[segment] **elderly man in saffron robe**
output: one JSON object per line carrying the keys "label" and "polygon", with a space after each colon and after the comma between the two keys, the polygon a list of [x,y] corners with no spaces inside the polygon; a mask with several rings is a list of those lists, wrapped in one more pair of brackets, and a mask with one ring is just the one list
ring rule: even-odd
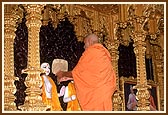
{"label": "elderly man in saffron robe", "polygon": [[66,72],[60,71],[56,73],[58,81],[63,81],[70,78],[73,78],[74,80],[75,85],[76,93],[78,99],[82,110],[85,111],[112,111],[112,96],[116,89],[116,76],[111,63],[111,58],[110,54],[106,48],[98,42],[98,37],[94,34],[89,34],[84,40],[85,46],[85,50],[75,68],[71,71]]}

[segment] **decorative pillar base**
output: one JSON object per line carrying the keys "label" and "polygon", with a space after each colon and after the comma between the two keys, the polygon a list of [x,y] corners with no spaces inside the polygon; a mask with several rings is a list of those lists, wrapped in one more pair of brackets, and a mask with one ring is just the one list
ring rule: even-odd
{"label": "decorative pillar base", "polygon": [[140,85],[136,84],[138,85],[132,87],[135,89],[137,89],[136,97],[138,101],[138,106],[137,104],[138,108],[137,106],[137,111],[150,111],[150,105],[149,107],[150,104],[149,99],[150,95],[148,91],[149,87],[150,88],[152,87],[148,85],[138,84]]}
{"label": "decorative pillar base", "polygon": [[42,86],[42,80],[40,76],[40,74],[43,70],[36,68],[30,67],[27,69],[23,70],[23,72],[28,74],[28,75],[25,80],[25,83],[27,87],[26,92],[27,95],[25,99],[25,104],[19,107],[24,111],[45,111],[50,108],[46,106],[48,105],[43,104],[41,95],[41,91],[40,87]]}
{"label": "decorative pillar base", "polygon": [[113,101],[112,99],[113,103],[113,111],[122,111],[122,104],[121,106],[122,102],[121,93],[123,92],[120,91],[116,91],[113,96]]}
{"label": "decorative pillar base", "polygon": [[15,98],[14,94],[16,91],[15,84],[14,86],[14,81],[18,79],[16,78],[15,80],[15,77],[7,75],[5,75],[4,80],[4,110],[7,111],[16,111],[17,109],[16,104],[14,102]]}

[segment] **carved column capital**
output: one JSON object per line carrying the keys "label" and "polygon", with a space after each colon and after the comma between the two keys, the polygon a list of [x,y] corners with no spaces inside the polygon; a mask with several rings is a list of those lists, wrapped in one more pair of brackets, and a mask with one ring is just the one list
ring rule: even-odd
{"label": "carved column capital", "polygon": [[34,27],[38,27],[39,28],[40,27],[42,23],[41,20],[42,18],[41,13],[41,9],[42,9],[44,5],[29,4],[24,6],[26,7],[25,8],[28,14],[26,17],[27,21],[26,24],[28,27],[29,28]]}
{"label": "carved column capital", "polygon": [[130,37],[132,34],[132,29],[130,23],[131,22],[124,21],[126,22],[121,22],[117,23],[116,28],[117,32],[116,30],[116,36],[118,40],[119,40],[121,44],[125,46],[129,46],[130,41],[131,41]]}
{"label": "carved column capital", "polygon": [[40,28],[42,24],[41,20],[42,18],[41,11],[44,5],[34,4],[27,4],[29,5],[24,5],[25,8],[27,12],[27,16],[26,17],[27,21],[26,24],[28,28],[28,52],[29,50],[28,55],[28,68],[40,68],[40,62],[39,58],[40,60],[39,47],[39,34]]}

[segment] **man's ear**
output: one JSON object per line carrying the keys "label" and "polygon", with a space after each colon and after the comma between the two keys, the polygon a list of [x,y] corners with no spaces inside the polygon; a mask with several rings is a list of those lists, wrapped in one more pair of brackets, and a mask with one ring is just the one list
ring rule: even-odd
{"label": "man's ear", "polygon": [[89,45],[89,46],[93,45],[93,41],[90,39],[88,39]]}

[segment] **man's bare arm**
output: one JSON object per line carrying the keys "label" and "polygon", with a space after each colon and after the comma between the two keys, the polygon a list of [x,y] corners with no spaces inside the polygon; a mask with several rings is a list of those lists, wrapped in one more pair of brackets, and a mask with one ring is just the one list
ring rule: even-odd
{"label": "man's bare arm", "polygon": [[70,71],[66,72],[60,71],[59,72],[58,71],[56,75],[59,79],[63,77],[74,78],[72,76],[72,72]]}
{"label": "man's bare arm", "polygon": [[61,81],[73,80],[72,73],[71,71],[66,72],[60,71],[58,73],[57,71],[57,75],[56,73],[58,83],[63,82]]}
{"label": "man's bare arm", "polygon": [[72,73],[72,71],[67,71],[69,72],[63,72],[63,77],[66,77],[73,78]]}

